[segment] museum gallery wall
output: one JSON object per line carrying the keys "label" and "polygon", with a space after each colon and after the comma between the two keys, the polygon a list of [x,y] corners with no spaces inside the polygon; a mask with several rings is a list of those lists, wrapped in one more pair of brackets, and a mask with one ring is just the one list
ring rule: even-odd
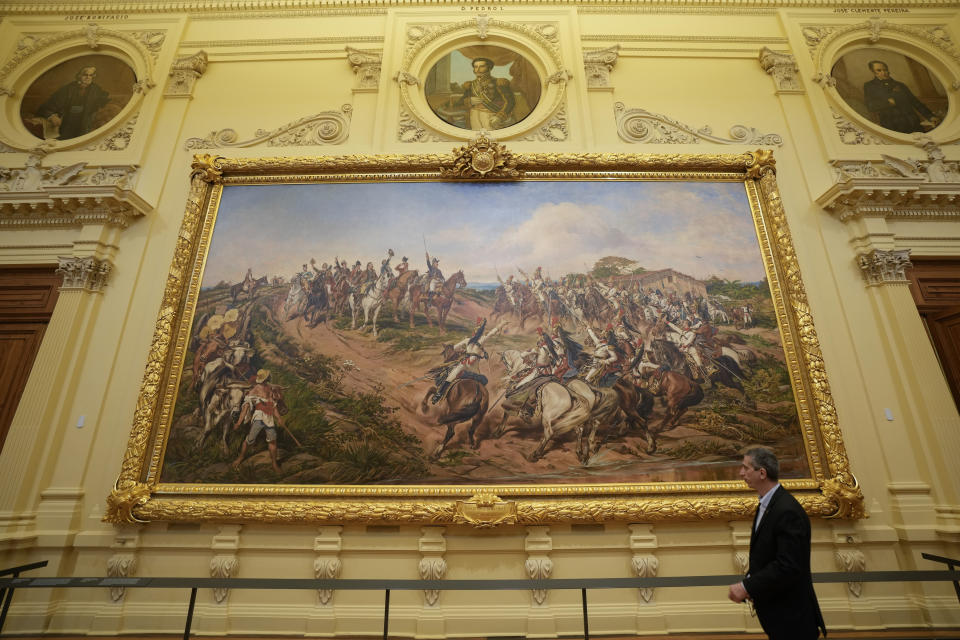
{"label": "museum gallery wall", "polygon": [[[297,7],[148,7],[92,12],[5,5],[0,26],[0,267],[55,266],[63,283],[0,456],[0,541],[4,566],[48,558],[48,575],[453,579],[683,576],[744,573],[756,498],[736,476],[742,451],[753,444],[772,446],[782,458],[784,482],[812,517],[814,571],[929,569],[920,552],[957,557],[960,546],[960,419],[907,283],[911,261],[958,254],[958,12],[925,4],[851,14],[842,8],[587,6],[327,6],[319,1]],[[393,594],[390,633],[413,637],[580,634],[580,596],[568,591],[469,592],[426,589]],[[381,630],[382,594],[325,590],[282,593],[215,589],[198,594],[196,632],[366,635]],[[4,629],[17,633],[176,632],[186,606],[178,594],[118,588],[19,593]],[[595,634],[760,630],[748,606],[729,603],[724,588],[615,590],[591,598],[590,625]],[[958,626],[950,585],[818,584],[819,598],[830,629]]]}

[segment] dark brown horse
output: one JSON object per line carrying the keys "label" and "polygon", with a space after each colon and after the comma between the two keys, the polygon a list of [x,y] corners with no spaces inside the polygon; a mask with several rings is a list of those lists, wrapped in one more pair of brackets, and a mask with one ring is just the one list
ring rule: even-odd
{"label": "dark brown horse", "polygon": [[[454,435],[456,425],[469,420],[468,436],[471,447],[475,449],[479,448],[479,442],[476,438],[476,432],[477,428],[483,420],[489,407],[489,395],[485,386],[480,381],[470,378],[464,378],[455,380],[440,403],[441,413],[437,419],[437,424],[446,426],[446,432],[444,438],[437,446],[432,455],[435,458],[439,458]],[[426,413],[428,409],[428,401],[436,391],[436,387],[431,387],[424,396],[420,408],[422,413]]]}
{"label": "dark brown horse", "polygon": [[437,314],[437,324],[442,332],[444,332],[446,319],[453,302],[455,293],[457,288],[465,288],[467,284],[462,270],[455,273],[442,284],[440,289],[434,292],[432,296],[428,296],[422,297],[424,312],[429,326],[434,326],[430,314],[430,309],[435,307]]}
{"label": "dark brown horse", "polygon": [[664,415],[661,421],[654,427],[648,427],[647,437],[648,445],[648,453],[654,453],[657,447],[656,436],[677,426],[681,418],[686,412],[688,408],[702,402],[704,395],[701,386],[686,376],[671,370],[657,370],[650,375],[648,391],[654,396],[660,397],[664,408]]}

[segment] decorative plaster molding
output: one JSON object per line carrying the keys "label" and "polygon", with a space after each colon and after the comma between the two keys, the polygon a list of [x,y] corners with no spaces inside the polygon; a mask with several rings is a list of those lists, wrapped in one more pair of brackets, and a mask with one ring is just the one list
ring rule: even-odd
{"label": "decorative plaster molding", "polygon": [[300,47],[314,45],[344,45],[354,43],[363,43],[382,44],[385,39],[381,36],[329,36],[297,38],[283,38],[243,39],[229,40],[225,39],[207,40],[185,40],[178,45],[182,49],[206,49],[240,47],[248,48],[252,47],[259,48],[271,46]]}
{"label": "decorative plaster molding", "polygon": [[850,34],[861,32],[872,43],[878,42],[881,37],[891,34],[905,35],[917,39],[938,49],[956,62],[960,63],[960,48],[956,47],[949,38],[943,38],[947,28],[943,25],[917,26],[892,22],[876,17],[871,17],[865,22],[843,25],[811,25],[803,27],[802,32],[813,59],[815,68],[821,72],[829,73],[829,67],[833,61],[826,59],[825,53],[836,40]]}
{"label": "decorative plaster molding", "polygon": [[866,254],[862,254],[857,257],[857,261],[867,285],[877,285],[891,283],[909,283],[905,273],[906,269],[912,267],[910,260],[910,250],[881,250],[877,249]]}
{"label": "decorative plaster molding", "polygon": [[453,140],[439,135],[422,127],[419,121],[414,118],[405,108],[401,107],[397,133],[397,140],[401,142],[411,143],[418,142],[439,142]]}
{"label": "decorative plaster molding", "polygon": [[[339,556],[342,549],[342,526],[334,525],[318,527],[320,535],[314,539],[314,549],[317,555],[314,561],[314,574],[316,579],[324,579],[331,580],[340,578],[342,563]],[[332,600],[334,589],[317,589],[319,603],[324,606],[328,606]]]}
{"label": "decorative plaster molding", "polygon": [[[442,580],[446,575],[447,565],[443,556],[446,550],[446,542],[444,537],[445,527],[430,526],[421,528],[421,536],[419,540],[419,550],[422,556],[418,566],[420,578],[424,580]],[[425,589],[423,593],[426,605],[430,607],[436,606],[440,595],[440,590],[434,589]]]}
{"label": "decorative plaster molding", "polygon": [[569,130],[566,116],[565,107],[561,107],[551,120],[529,134],[520,139],[524,141],[553,142],[561,142],[567,140],[569,136]]}
{"label": "decorative plaster molding", "polygon": [[559,29],[556,23],[545,23],[536,26],[535,29],[545,40],[559,44]]}
{"label": "decorative plaster molding", "polygon": [[192,55],[178,57],[171,66],[168,82],[164,95],[166,97],[192,97],[195,83],[205,72],[208,64],[208,57],[206,52],[202,50]]}
{"label": "decorative plaster molding", "polygon": [[291,122],[271,131],[259,129],[255,132],[255,137],[244,141],[237,141],[238,136],[235,130],[230,128],[214,131],[204,138],[189,138],[184,145],[186,150],[235,147],[244,148],[265,144],[271,147],[307,146],[339,144],[345,141],[349,134],[349,125],[353,106],[344,103],[340,111],[326,111]]}
{"label": "decorative plaster molding", "polygon": [[85,224],[105,224],[126,228],[132,220],[146,213],[152,208],[132,191],[139,168],[130,165],[89,167],[83,162],[68,166],[41,167],[44,150],[40,148],[28,157],[26,166],[21,169],[0,168],[0,227],[14,227],[23,228],[77,226]]}
{"label": "decorative plaster molding", "polygon": [[488,37],[488,31],[490,23],[490,16],[483,14],[475,17],[477,31],[479,39],[484,40]]}
{"label": "decorative plaster molding", "polygon": [[746,575],[749,565],[749,554],[744,551],[738,551],[734,553],[733,560],[733,565],[736,573],[740,575]]}
{"label": "decorative plaster molding", "polygon": [[960,217],[960,162],[946,160],[940,147],[926,136],[918,135],[914,144],[928,153],[925,160],[902,159],[882,153],[880,161],[833,161],[835,183],[816,202],[843,221],[858,217]]}
{"label": "decorative plaster molding", "polygon": [[346,49],[347,55],[347,59],[355,75],[356,81],[354,90],[376,90],[379,86],[381,72],[382,52],[363,51],[347,46]]}
{"label": "decorative plaster molding", "polygon": [[145,31],[136,31],[131,33],[144,47],[148,51],[149,51],[155,60],[157,59],[161,50],[165,40],[166,32],[162,30],[149,30]]}
{"label": "decorative plaster molding", "polygon": [[831,107],[831,110],[839,138],[843,144],[852,145],[878,145],[893,144],[880,137],[864,131],[852,123],[843,115]]}
{"label": "decorative plaster molding", "polygon": [[112,270],[112,263],[90,256],[84,257],[62,256],[58,258],[59,266],[56,272],[63,275],[63,282],[60,288],[61,291],[74,290],[83,290],[91,292],[101,292],[106,285],[109,276]]}
{"label": "decorative plaster molding", "polygon": [[[231,578],[236,576],[239,564],[237,552],[240,546],[240,534],[243,525],[224,525],[219,528],[218,534],[213,537],[211,548],[215,551],[221,551],[213,556],[210,561],[210,577],[215,578]],[[216,587],[212,589],[216,604],[224,604],[229,596],[229,588]]]}
{"label": "decorative plaster molding", "polygon": [[419,79],[415,76],[405,71],[399,71],[395,74],[394,79],[399,85],[418,86],[419,84]]}
{"label": "decorative plaster molding", "polygon": [[619,43],[605,49],[584,52],[584,64],[586,75],[588,89],[595,88],[608,88],[612,86],[610,83],[610,74],[617,63],[621,46]]}
{"label": "decorative plaster molding", "polygon": [[[654,555],[634,555],[632,559],[632,566],[638,578],[656,577],[659,566],[659,561]],[[639,594],[642,600],[646,603],[650,603],[653,597],[654,588],[639,588]]]}
{"label": "decorative plaster molding", "polygon": [[777,94],[802,94],[803,90],[798,75],[799,68],[793,55],[774,51],[765,46],[760,50],[759,61],[764,71],[773,78]]}
{"label": "decorative plaster molding", "polygon": [[[629,526],[630,531],[629,544],[630,548],[633,553],[631,560],[632,567],[637,577],[656,577],[659,566],[659,561],[651,552],[656,549],[658,545],[656,536],[653,532],[653,526],[648,524],[634,524]],[[641,588],[638,593],[642,601],[649,604],[653,598],[654,588]]]}
{"label": "decorative plaster molding", "polygon": [[[552,576],[553,563],[549,556],[552,549],[552,539],[549,533],[549,526],[528,526],[524,545],[525,550],[528,555],[524,567],[528,578],[532,580],[541,580],[548,579]],[[548,593],[547,589],[533,589],[531,592],[534,603],[539,606],[545,605]]]}
{"label": "decorative plaster molding", "polygon": [[[87,46],[94,50],[98,49],[102,43],[114,38],[123,41],[137,51],[145,62],[155,60],[156,54],[150,51],[140,40],[136,32],[126,32],[103,28],[95,24],[90,24],[82,29],[56,33],[46,37],[35,40],[32,44],[16,52],[0,70],[0,87],[6,87],[5,83],[10,74],[24,61],[48,48],[63,42],[82,39],[86,41]],[[143,77],[139,78],[145,91],[155,86],[150,65],[146,65],[142,71]],[[13,92],[6,88],[3,92],[12,97]]]}
{"label": "decorative plaster molding", "polygon": [[[866,563],[865,554],[858,547],[850,548],[849,545],[859,545],[860,541],[859,536],[841,533],[835,536],[836,542],[845,546],[835,551],[835,559],[838,569],[843,572],[852,573],[866,572]],[[856,598],[861,598],[863,587],[863,582],[848,582],[847,584],[849,593]]]}
{"label": "decorative plaster molding", "polygon": [[692,127],[663,115],[650,112],[639,108],[627,109],[623,103],[618,102],[615,105],[618,133],[625,142],[649,144],[695,144],[703,140],[717,144],[769,145],[782,146],[783,140],[779,134],[762,134],[755,128],[742,125],[735,125],[730,128],[730,139],[714,136],[710,127],[706,126],[696,130]]}
{"label": "decorative plaster molding", "polygon": [[88,151],[122,151],[128,148],[132,140],[139,114],[135,113],[129,120],[118,129],[105,138],[100,139],[84,149]]}
{"label": "decorative plaster molding", "polygon": [[[107,576],[111,578],[126,578],[131,576],[135,572],[136,566],[136,557],[131,553],[115,553],[107,561]],[[125,587],[121,586],[112,586],[109,590],[111,600],[114,602],[119,602],[124,598],[125,592]]]}

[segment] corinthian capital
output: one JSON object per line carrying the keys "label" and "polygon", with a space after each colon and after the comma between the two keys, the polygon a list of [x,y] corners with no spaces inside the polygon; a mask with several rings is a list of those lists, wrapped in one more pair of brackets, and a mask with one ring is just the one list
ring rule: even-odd
{"label": "corinthian capital", "polygon": [[59,266],[56,273],[63,274],[63,283],[60,291],[71,290],[85,290],[93,292],[103,291],[113,266],[110,262],[92,257],[59,257]]}
{"label": "corinthian capital", "polygon": [[910,250],[874,250],[869,253],[859,255],[857,260],[867,285],[878,285],[888,283],[904,283],[908,282],[904,271],[912,265],[909,258]]}

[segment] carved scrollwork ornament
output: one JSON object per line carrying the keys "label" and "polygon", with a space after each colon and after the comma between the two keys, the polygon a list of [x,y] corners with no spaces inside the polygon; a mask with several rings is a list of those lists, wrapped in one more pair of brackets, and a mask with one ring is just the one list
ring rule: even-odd
{"label": "carved scrollwork ornament", "polygon": [[775,167],[776,163],[772,150],[764,149],[758,149],[758,150],[746,153],[750,158],[746,164],[747,174],[747,178],[756,179],[769,174],[775,175],[776,171]]}
{"label": "carved scrollwork ornament", "polygon": [[854,476],[850,475],[846,477],[840,476],[823,481],[821,492],[836,505],[835,511],[823,514],[825,519],[861,519],[870,517],[865,511],[864,498],[858,482]]}
{"label": "carved scrollwork ornament", "polygon": [[221,156],[217,156],[210,154],[196,154],[191,165],[191,179],[198,178],[205,182],[213,184],[221,184],[223,176],[223,168],[222,164],[226,159]]}
{"label": "carved scrollwork ornament", "polygon": [[868,285],[876,285],[888,283],[907,283],[906,269],[913,267],[910,258],[910,249],[888,251],[880,250],[874,250],[867,254],[858,255],[857,262]]}
{"label": "carved scrollwork ornament", "polygon": [[137,483],[122,488],[119,481],[107,499],[107,508],[102,520],[106,522],[117,524],[131,524],[148,522],[135,517],[134,512],[136,507],[145,505],[150,499],[151,487],[145,484]]}
{"label": "carved scrollwork ornament", "polygon": [[490,179],[514,179],[522,177],[523,171],[516,168],[517,163],[512,153],[508,151],[504,145],[500,144],[489,138],[486,132],[481,132],[470,144],[454,149],[455,158],[452,167],[441,169],[441,176],[445,178]]}

